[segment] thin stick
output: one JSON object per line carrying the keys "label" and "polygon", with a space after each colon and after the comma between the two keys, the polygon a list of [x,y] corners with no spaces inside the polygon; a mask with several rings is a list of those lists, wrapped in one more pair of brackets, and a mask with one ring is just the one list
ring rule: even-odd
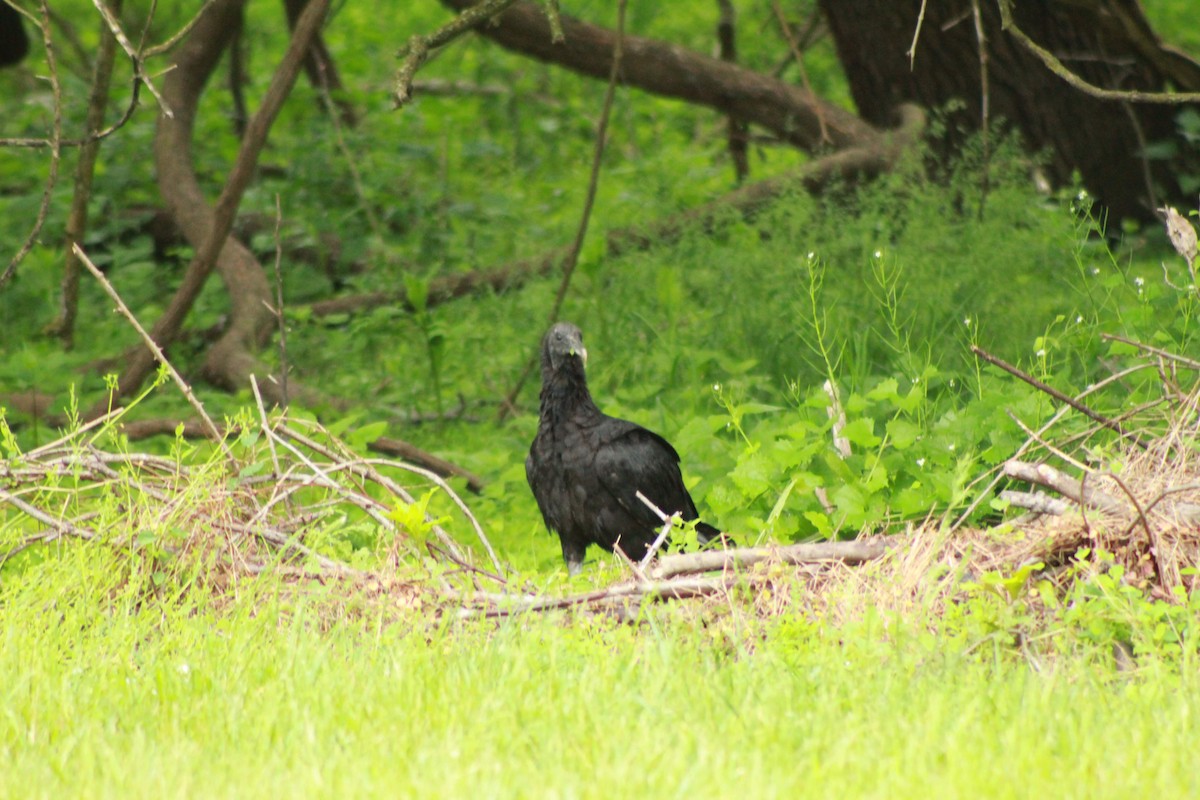
{"label": "thin stick", "polygon": [[990,168],[991,150],[989,134],[990,116],[989,110],[990,102],[987,39],[985,34],[979,0],[971,0],[980,70],[981,88],[981,115],[980,138],[982,150],[982,173],[980,177],[981,195],[978,217],[982,221],[990,188]]}
{"label": "thin stick", "polygon": [[[811,95],[815,96],[804,63],[803,54],[791,29],[779,0],[772,0],[771,5],[793,59],[796,63],[800,72],[801,80],[805,90]],[[817,145],[831,143],[832,139],[829,134],[822,107],[818,105],[813,108],[819,128],[819,138]]]}
{"label": "thin stick", "polygon": [[[270,427],[270,423],[266,412],[264,403],[258,386],[257,377],[251,373],[250,380],[251,386],[256,402],[257,407],[260,415],[261,425],[263,429]],[[266,438],[271,456],[274,470],[273,474],[276,478],[283,477],[277,450],[273,439],[269,435]]]}
{"label": "thin stick", "polygon": [[[66,240],[71,243],[83,243],[86,233],[93,180],[100,142],[91,142],[81,147],[76,167],[74,190],[65,232]],[[101,33],[101,39],[92,75],[92,84],[89,95],[85,126],[85,134],[89,135],[102,129],[115,57],[115,40],[105,27]],[[58,337],[67,348],[72,348],[74,341],[75,323],[78,307],[79,263],[73,252],[68,251],[64,264],[58,317],[46,330]],[[108,0],[119,13],[122,0]]]}
{"label": "thin stick", "polygon": [[113,286],[91,260],[77,243],[72,243],[72,250],[84,265],[100,283],[110,297],[117,305],[119,311],[126,318],[139,334],[156,359],[166,367],[188,402],[201,418],[226,457],[232,460],[233,456],[219,430],[196,397],[187,383],[169,361],[159,346],[133,315]]}
{"label": "thin stick", "polygon": [[1166,576],[1160,556],[1160,542],[1157,536],[1151,528],[1147,519],[1146,514],[1137,498],[1122,479],[1114,473],[1109,472],[1104,475],[1113,480],[1125,493],[1137,511],[1137,518],[1141,523],[1146,533],[1148,542],[1151,546],[1151,554],[1160,585],[1166,586]]}
{"label": "thin stick", "polygon": [[70,523],[52,517],[20,499],[17,495],[9,493],[0,487],[0,498],[6,502],[34,519],[59,532],[80,538],[90,540],[95,538],[95,533],[75,526]]}
{"label": "thin stick", "polygon": [[477,5],[467,8],[452,20],[428,36],[413,35],[398,54],[403,60],[397,73],[394,91],[394,108],[400,108],[411,100],[412,83],[417,71],[429,57],[430,53],[492,19],[513,4],[517,0],[485,0]]}
{"label": "thin stick", "polygon": [[1121,342],[1157,356],[1182,364],[1192,369],[1200,370],[1200,361],[1189,358],[1114,334],[1102,333],[1101,340]]}
{"label": "thin stick", "polygon": [[1092,471],[1089,467],[1043,439],[1040,434],[1034,431],[1011,411],[1006,409],[1006,415],[1032,440],[1039,444],[1048,452],[1056,456],[1064,462],[1073,466],[1081,472],[1088,472]]}
{"label": "thin stick", "polygon": [[282,217],[280,196],[276,193],[276,216],[274,232],[275,246],[274,268],[276,287],[276,306],[273,310],[277,319],[279,332],[280,372],[280,388],[283,409],[289,406],[288,396],[288,369],[286,339],[286,325],[284,315],[283,280],[281,271],[282,245],[280,236]]}
{"label": "thin stick", "polygon": [[674,524],[674,517],[666,514],[644,495],[641,491],[637,490],[634,495],[651,510],[664,524],[661,531],[644,556],[639,565],[639,572],[647,566],[667,540]]}
{"label": "thin stick", "polygon": [[1012,490],[1004,490],[999,495],[1001,500],[1007,501],[1010,505],[1026,509],[1036,514],[1062,515],[1074,507],[1065,500],[1053,497],[1043,492],[1024,492]]}
{"label": "thin stick", "polygon": [[133,62],[136,76],[147,88],[156,100],[163,114],[170,119],[175,115],[155,87],[145,69],[143,58],[133,46],[121,27],[119,22],[103,0],[92,0],[93,4],[97,9],[119,45]]}
{"label": "thin stick", "polygon": [[673,580],[641,582],[557,598],[512,598],[503,594],[463,596],[452,592],[451,597],[467,600],[472,599],[483,600],[494,605],[512,603],[506,607],[497,607],[481,609],[460,608],[459,617],[485,616],[490,617],[507,616],[518,613],[553,610],[577,606],[607,603],[615,600],[652,599],[681,599],[712,594],[732,588],[738,581],[738,577],[706,578],[694,578],[690,577]]}
{"label": "thin stick", "polygon": [[1032,386],[1090,418],[1127,439],[1143,450],[1147,450],[1147,446],[1137,435],[1126,430],[1117,422],[1094,411],[1084,404],[1044,383],[1025,372],[975,345],[971,345],[971,351],[984,360],[1006,371]]}
{"label": "thin stick", "polygon": [[912,70],[915,63],[915,57],[920,34],[922,29],[926,11],[927,0],[922,0],[914,30],[913,38],[911,42],[910,47],[906,54],[909,56],[910,64],[910,70]]}

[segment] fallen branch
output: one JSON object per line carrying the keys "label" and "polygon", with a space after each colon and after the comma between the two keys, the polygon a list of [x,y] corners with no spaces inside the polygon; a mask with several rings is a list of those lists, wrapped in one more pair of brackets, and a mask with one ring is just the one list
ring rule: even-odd
{"label": "fallen branch", "polygon": [[381,437],[367,444],[369,450],[386,455],[394,456],[426,468],[444,478],[459,477],[466,479],[468,489],[475,494],[481,493],[486,483],[482,477],[460,466],[404,441],[388,437]]}
{"label": "fallen branch", "polygon": [[1000,499],[1005,500],[1012,506],[1026,509],[1037,514],[1061,515],[1066,513],[1074,507],[1066,501],[1041,492],[1026,492],[1011,490],[1000,491]]}
{"label": "fallen branch", "polygon": [[1127,515],[1130,509],[1123,502],[1092,486],[1084,487],[1083,483],[1046,464],[1032,464],[1015,460],[1010,460],[1004,464],[1004,475],[1051,489],[1075,502],[1106,513],[1121,516]]}
{"label": "fallen branch", "polygon": [[582,606],[610,606],[617,602],[669,599],[683,599],[710,595],[727,591],[738,582],[738,578],[730,576],[719,578],[682,578],[674,580],[641,581],[563,597],[543,597],[497,593],[451,594],[451,598],[468,605],[457,612],[461,619],[481,616],[490,618],[509,616],[513,614],[556,610]]}
{"label": "fallen branch", "polygon": [[[835,147],[882,147],[884,135],[856,115],[790,83],[676,45],[643,37],[625,36],[621,76],[623,85],[710,108],[724,115],[767,128],[786,141],[811,153],[828,140]],[[477,27],[478,33],[508,49],[599,79],[607,79],[611,72],[616,32],[562,14],[563,43],[554,42],[552,29],[540,4],[517,1],[503,13],[489,18]],[[478,0],[442,0],[444,5],[460,12],[475,5]]]}
{"label": "fallen branch", "polygon": [[749,567],[765,561],[775,561],[791,565],[832,561],[838,561],[848,564],[859,564],[882,557],[895,543],[878,541],[871,542],[849,541],[808,543],[776,547],[742,548],[699,552],[661,557],[649,574],[652,579],[661,580],[681,575]]}

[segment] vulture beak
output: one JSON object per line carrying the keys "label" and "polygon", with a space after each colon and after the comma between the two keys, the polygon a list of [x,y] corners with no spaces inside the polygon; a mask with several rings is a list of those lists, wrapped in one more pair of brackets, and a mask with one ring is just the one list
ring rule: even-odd
{"label": "vulture beak", "polygon": [[580,358],[583,365],[586,366],[587,358],[587,352],[586,348],[580,347],[580,348],[572,350],[572,355],[578,355]]}

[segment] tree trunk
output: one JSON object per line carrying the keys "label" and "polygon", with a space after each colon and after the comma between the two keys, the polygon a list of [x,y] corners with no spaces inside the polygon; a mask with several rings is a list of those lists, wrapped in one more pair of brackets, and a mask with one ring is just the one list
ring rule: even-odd
{"label": "tree trunk", "polygon": [[[1146,145],[1174,141],[1181,154],[1188,153],[1174,122],[1180,106],[1103,100],[1070,86],[1002,28],[996,0],[977,0],[987,51],[989,117],[1014,125],[1031,151],[1048,151],[1050,179],[1064,185],[1076,169],[1088,190],[1105,204],[1114,217],[1152,218],[1154,208],[1166,202],[1191,205],[1177,176],[1198,170],[1183,163],[1184,157],[1150,161],[1143,156]],[[861,116],[876,125],[887,125],[899,103],[912,102],[933,110],[957,100],[965,105],[948,119],[950,132],[978,130],[983,116],[981,65],[972,0],[928,0],[912,64],[908,57],[923,0],[820,0]],[[1025,0],[1013,4],[1013,22],[1086,82],[1109,90],[1200,91],[1200,65],[1165,46],[1155,36],[1135,0]],[[944,146],[952,150],[963,138],[951,134]]]}

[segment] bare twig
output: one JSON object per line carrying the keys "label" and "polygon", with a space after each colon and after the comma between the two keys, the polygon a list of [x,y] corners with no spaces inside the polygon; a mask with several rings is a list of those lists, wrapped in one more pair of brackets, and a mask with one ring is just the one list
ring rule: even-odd
{"label": "bare twig", "polygon": [[[748,141],[748,124],[731,114],[727,119],[727,149],[734,167],[736,183],[740,184],[749,176]],[[721,60],[731,63],[737,63],[736,34],[736,11],[731,0],[717,0],[719,11],[717,30],[718,49]]]}
{"label": "bare twig", "polygon": [[92,0],[93,4],[97,9],[117,42],[132,61],[137,79],[143,83],[156,100],[162,113],[169,117],[174,116],[173,112],[157,90],[146,71],[143,57],[131,43],[113,12],[107,5],[105,0]]}
{"label": "bare twig", "polygon": [[990,140],[990,100],[987,38],[984,29],[979,0],[971,0],[976,38],[981,84],[980,92],[981,97],[980,141],[982,149],[981,192],[978,216],[982,221],[990,188],[990,159],[991,155]]}
{"label": "bare twig", "polygon": [[206,0],[205,4],[174,34],[159,44],[145,49],[143,53],[144,58],[151,58],[170,51],[193,29],[203,15],[217,0]]}
{"label": "bare twig", "polygon": [[1084,404],[1037,379],[1005,361],[987,352],[975,345],[971,345],[971,351],[984,360],[1006,371],[1032,386],[1076,410],[1105,427],[1128,439],[1142,450],[1147,449],[1147,445],[1135,434],[1123,428],[1120,424],[1109,418],[1096,412]]}
{"label": "bare twig", "polygon": [[232,454],[225,443],[221,433],[187,383],[169,361],[159,346],[137,320],[109,281],[77,244],[72,244],[73,252],[100,283],[110,297],[117,305],[119,311],[126,318],[139,334],[156,360],[165,366],[189,403],[201,418],[226,457],[232,459]]}
{"label": "bare twig", "polygon": [[661,531],[645,554],[638,566],[640,571],[648,565],[668,539],[675,520],[674,516],[668,515],[660,509],[639,490],[635,492],[637,498],[651,510],[663,523]]}
{"label": "bare twig", "polygon": [[1162,349],[1114,334],[1103,333],[1100,338],[1107,341],[1117,341],[1134,347],[1157,356],[1183,365],[1191,369],[1200,370],[1200,362]]}
{"label": "bare twig", "polygon": [[276,288],[276,306],[272,310],[278,320],[280,364],[280,388],[283,408],[288,408],[288,366],[286,338],[286,322],[284,312],[283,281],[281,268],[282,254],[282,244],[280,234],[282,222],[281,199],[276,193],[276,218],[274,230],[275,257],[274,262],[274,269]]}
{"label": "bare twig", "polygon": [[646,599],[682,599],[709,595],[727,591],[737,584],[738,579],[734,577],[710,578],[689,578],[672,580],[639,582],[563,597],[530,597],[477,593],[469,595],[451,595],[460,600],[485,604],[480,608],[462,608],[459,613],[460,617],[468,618],[477,616],[500,617],[522,613],[591,606],[603,607],[619,601],[640,601]]}
{"label": "bare twig", "polygon": [[[800,72],[802,84],[807,92],[815,96],[804,63],[803,53],[795,37],[779,0],[772,0],[772,8],[793,59],[796,63]],[[826,144],[832,142],[825,120],[823,109],[818,105],[814,109],[819,128],[819,138],[818,145]]]}
{"label": "bare twig", "polygon": [[1168,585],[1161,557],[1161,543],[1158,537],[1151,527],[1147,519],[1146,513],[1138,499],[1125,482],[1116,474],[1109,472],[1104,475],[1115,482],[1127,496],[1137,512],[1136,521],[1140,521],[1145,531],[1150,548],[1150,552],[1160,585]]}
{"label": "bare twig", "polygon": [[913,34],[913,38],[907,53],[910,63],[910,71],[915,63],[917,47],[921,31],[922,30],[926,12],[927,0],[922,0]]}
{"label": "bare twig", "polygon": [[444,478],[460,477],[466,480],[468,490],[478,495],[486,484],[483,478],[461,466],[426,451],[408,442],[389,437],[380,437],[367,444],[369,450],[390,456],[394,456],[413,463],[433,472]]}
{"label": "bare twig", "polygon": [[413,35],[399,54],[403,61],[397,73],[394,92],[394,106],[398,109],[410,101],[413,80],[417,71],[429,57],[430,53],[486,22],[513,4],[516,0],[485,0],[477,5],[467,8],[451,21],[428,36]]}

